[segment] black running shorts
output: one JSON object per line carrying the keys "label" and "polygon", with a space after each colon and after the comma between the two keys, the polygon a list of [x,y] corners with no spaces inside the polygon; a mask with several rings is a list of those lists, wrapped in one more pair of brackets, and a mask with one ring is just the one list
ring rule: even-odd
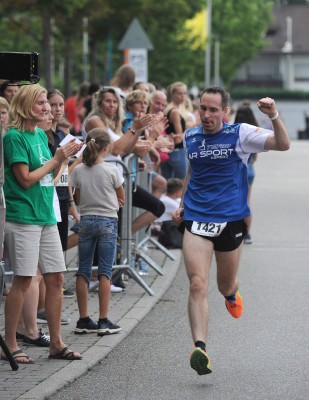
{"label": "black running shorts", "polygon": [[[238,248],[241,244],[247,232],[247,227],[243,219],[238,221],[228,222],[226,226],[220,235],[216,237],[200,236],[214,243],[214,250],[223,252],[232,251]],[[185,220],[184,222],[187,230],[192,233],[191,228],[194,221]]]}

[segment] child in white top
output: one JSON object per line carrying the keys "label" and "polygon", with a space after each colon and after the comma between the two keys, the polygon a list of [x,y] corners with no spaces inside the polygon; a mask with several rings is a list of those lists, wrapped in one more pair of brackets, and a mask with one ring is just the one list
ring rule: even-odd
{"label": "child in white top", "polygon": [[164,246],[169,249],[176,248],[182,248],[182,237],[183,235],[180,231],[178,225],[174,220],[174,214],[179,207],[180,202],[183,188],[183,180],[178,178],[170,178],[167,182],[167,193],[159,198],[165,206],[165,211],[163,215],[155,222],[160,222],[160,230],[158,239],[160,243]]}
{"label": "child in white top", "polygon": [[183,180],[179,178],[170,178],[167,182],[167,189],[166,194],[162,195],[159,199],[165,204],[165,211],[160,218],[157,219],[156,222],[161,222],[171,220],[173,219],[173,214],[179,207],[180,202],[182,193],[183,185]]}

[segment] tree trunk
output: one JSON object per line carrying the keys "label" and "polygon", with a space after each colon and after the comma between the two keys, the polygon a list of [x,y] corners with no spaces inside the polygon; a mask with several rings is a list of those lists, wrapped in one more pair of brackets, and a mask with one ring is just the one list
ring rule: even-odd
{"label": "tree trunk", "polygon": [[72,94],[71,91],[72,90],[71,85],[72,70],[71,53],[71,38],[67,37],[66,40],[66,49],[64,57],[64,94],[66,98],[70,96]]}
{"label": "tree trunk", "polygon": [[90,49],[90,82],[96,82],[98,81],[97,72],[97,41],[94,39],[93,38],[90,42],[89,51]]}

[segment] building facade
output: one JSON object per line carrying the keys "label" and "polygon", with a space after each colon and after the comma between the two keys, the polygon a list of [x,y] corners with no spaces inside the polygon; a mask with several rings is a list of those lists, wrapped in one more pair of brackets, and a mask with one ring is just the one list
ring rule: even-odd
{"label": "building facade", "polygon": [[254,59],[247,62],[241,67],[237,73],[233,83],[235,85],[278,87],[290,90],[298,90],[309,91],[309,4],[297,5],[288,5],[276,6],[274,9],[274,19],[266,34],[266,39],[267,45],[259,55]]}

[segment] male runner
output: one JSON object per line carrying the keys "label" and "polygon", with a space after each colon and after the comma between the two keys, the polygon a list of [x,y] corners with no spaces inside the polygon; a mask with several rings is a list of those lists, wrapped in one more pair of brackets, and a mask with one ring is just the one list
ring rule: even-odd
{"label": "male runner", "polygon": [[208,278],[213,254],[215,254],[217,267],[217,281],[219,290],[225,298],[225,304],[228,311],[234,318],[239,318],[243,310],[242,298],[238,290],[237,274],[240,260],[240,248],[247,229],[243,219],[251,213],[247,204],[248,183],[247,178],[247,165],[250,154],[271,150],[285,151],[289,149],[290,143],[286,129],[279,116],[274,100],[268,97],[260,99],[257,104],[261,112],[269,117],[273,126],[273,131],[246,124],[225,124],[223,120],[228,111],[229,95],[222,87],[210,87],[201,92],[199,111],[202,125],[187,130],[184,139],[185,149],[189,164],[184,186],[182,201],[175,215],[178,221],[184,219],[185,229],[183,248],[184,258],[190,285],[190,291],[188,303],[188,311],[194,346],[190,361],[191,367],[200,375],[211,373],[211,363],[206,351],[206,342],[208,323]]}

